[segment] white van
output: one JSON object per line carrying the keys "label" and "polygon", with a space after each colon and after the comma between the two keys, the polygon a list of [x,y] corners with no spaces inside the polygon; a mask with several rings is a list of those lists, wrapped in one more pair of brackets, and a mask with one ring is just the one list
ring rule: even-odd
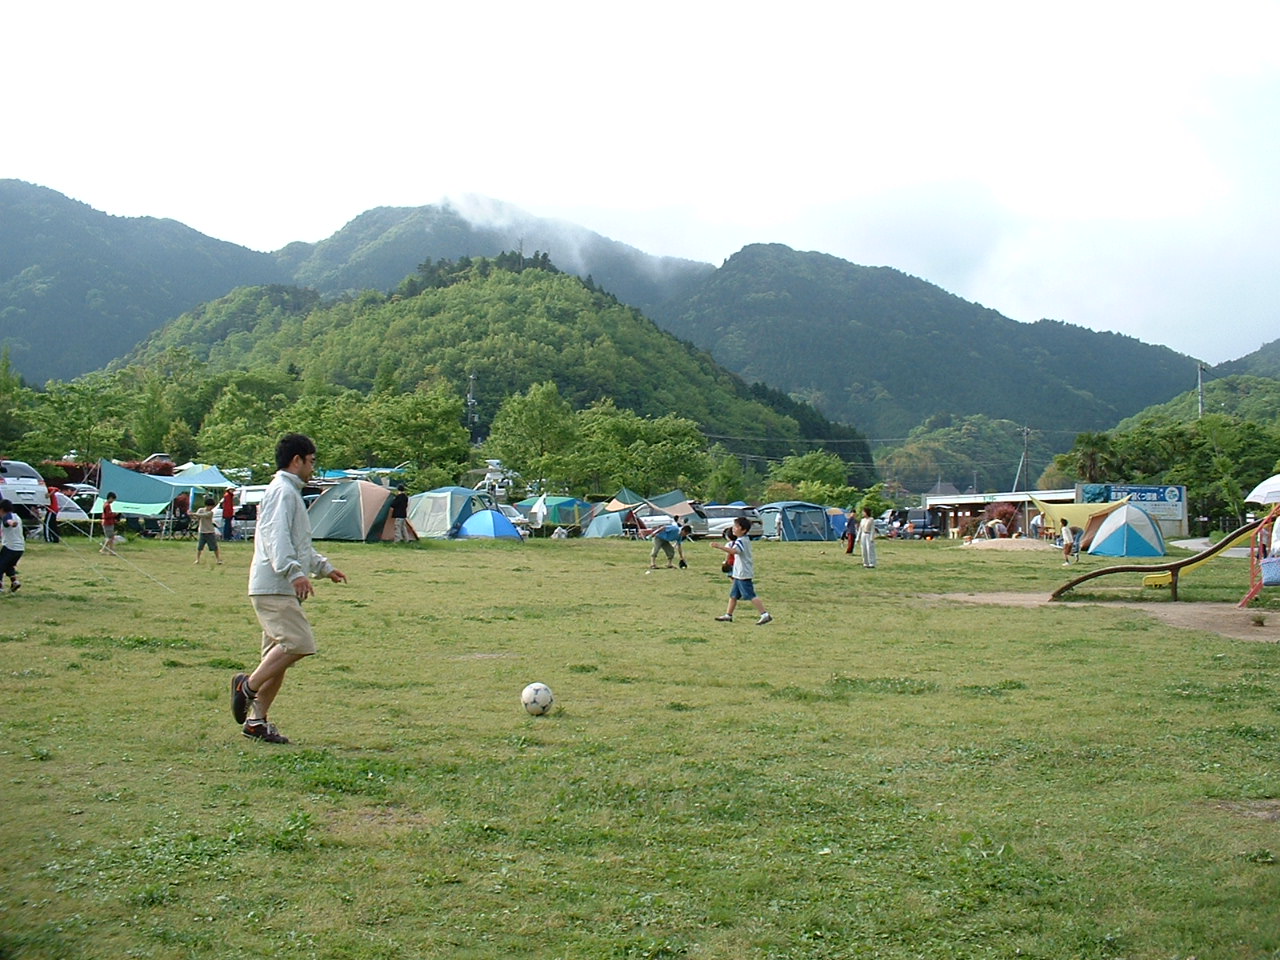
{"label": "white van", "polygon": [[6,499],[16,505],[32,508],[37,506],[47,507],[49,503],[49,493],[46,483],[37,471],[25,462],[13,460],[0,460],[0,498]]}

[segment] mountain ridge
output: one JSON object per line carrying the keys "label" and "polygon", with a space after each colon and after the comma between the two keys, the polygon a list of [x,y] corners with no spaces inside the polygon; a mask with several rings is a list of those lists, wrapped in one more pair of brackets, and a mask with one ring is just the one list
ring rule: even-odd
{"label": "mountain ridge", "polygon": [[[543,220],[496,201],[484,204],[483,217],[448,203],[418,207],[377,207],[354,218],[324,241],[292,244],[266,254],[204,236],[174,221],[113,217],[42,186],[0,180],[0,346],[8,346],[15,369],[32,381],[71,377],[105,365],[181,314],[244,285],[281,283],[310,287],[327,296],[393,288],[423,262],[533,248],[652,317],[660,326],[712,353],[729,371],[817,405],[827,417],[849,423],[868,435],[901,436],[930,416],[976,414],[1015,419],[1037,411],[1027,397],[1044,397],[1039,408],[1078,429],[1101,429],[1149,405],[1180,393],[1196,362],[1169,349],[1113,333],[1100,333],[1051,319],[1024,324],[890,267],[863,267],[822,252],[796,252],[780,244],[750,244],[717,267],[695,261],[656,257],[573,224]],[[1097,357],[1127,356],[1127,375],[1093,375]],[[1250,372],[1252,362],[1270,363],[1266,349],[1228,363],[1233,372]]]}

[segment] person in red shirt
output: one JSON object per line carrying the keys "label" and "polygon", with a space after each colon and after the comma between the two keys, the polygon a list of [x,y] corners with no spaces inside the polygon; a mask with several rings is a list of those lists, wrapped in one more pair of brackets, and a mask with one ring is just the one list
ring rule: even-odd
{"label": "person in red shirt", "polygon": [[229,542],[233,536],[233,519],[235,510],[232,490],[229,488],[225,490],[222,500],[221,506],[223,521],[223,532],[222,539]]}
{"label": "person in red shirt", "polygon": [[49,487],[49,504],[44,515],[44,540],[49,543],[60,543],[60,531],[58,519],[58,499],[59,491],[57,487]]}
{"label": "person in red shirt", "polygon": [[104,502],[102,512],[102,519],[104,534],[104,542],[100,552],[115,555],[114,542],[116,531],[116,525],[121,515],[114,510],[114,503],[117,495],[113,492],[109,492]]}

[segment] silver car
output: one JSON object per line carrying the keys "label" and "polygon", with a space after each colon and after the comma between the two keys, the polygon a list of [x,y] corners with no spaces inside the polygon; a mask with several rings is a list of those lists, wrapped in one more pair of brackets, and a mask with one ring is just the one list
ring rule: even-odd
{"label": "silver car", "polygon": [[707,519],[699,507],[694,506],[694,514],[684,514],[678,517],[666,513],[656,507],[648,506],[636,507],[635,515],[649,531],[660,529],[672,523],[687,524],[691,527],[691,538],[704,538],[709,536]]}
{"label": "silver car", "polygon": [[36,506],[47,507],[49,503],[49,493],[46,483],[38,472],[25,462],[13,460],[0,460],[0,498],[7,499],[13,504],[31,508]]}
{"label": "silver car", "polygon": [[763,535],[763,527],[761,519],[755,509],[750,507],[727,505],[702,505],[700,509],[706,517],[709,537],[723,537],[726,531],[730,529],[736,517],[742,516],[750,520],[749,538],[756,539]]}

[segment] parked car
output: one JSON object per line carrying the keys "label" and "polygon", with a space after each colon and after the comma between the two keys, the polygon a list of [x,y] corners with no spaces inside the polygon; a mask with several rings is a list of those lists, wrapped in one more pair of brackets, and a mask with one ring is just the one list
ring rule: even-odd
{"label": "parked car", "polygon": [[16,506],[24,508],[26,513],[34,519],[33,508],[38,507],[47,507],[49,503],[49,494],[47,486],[40,474],[27,463],[15,460],[0,460],[0,498],[8,500]]}
{"label": "parked car", "polygon": [[876,522],[877,536],[896,537],[908,539],[935,539],[941,537],[943,533],[940,515],[937,510],[915,509],[886,510]]}
{"label": "parked car", "polygon": [[744,516],[750,521],[749,538],[756,539],[763,536],[763,527],[761,519],[754,508],[728,505],[702,505],[700,508],[707,519],[709,537],[721,538],[732,525],[735,517]]}
{"label": "parked car", "polygon": [[530,528],[530,520],[523,514],[512,504],[498,504],[499,510],[523,536],[528,536]]}
{"label": "parked car", "polygon": [[699,506],[693,505],[694,513],[675,517],[662,511],[655,507],[647,506],[638,507],[634,512],[636,516],[648,531],[659,529],[673,522],[680,523],[687,523],[691,528],[691,536],[696,539],[708,537],[708,519]]}
{"label": "parked car", "polygon": [[91,484],[83,483],[64,483],[59,486],[64,494],[77,501],[84,497],[91,501],[99,496],[99,491],[97,487]]}

